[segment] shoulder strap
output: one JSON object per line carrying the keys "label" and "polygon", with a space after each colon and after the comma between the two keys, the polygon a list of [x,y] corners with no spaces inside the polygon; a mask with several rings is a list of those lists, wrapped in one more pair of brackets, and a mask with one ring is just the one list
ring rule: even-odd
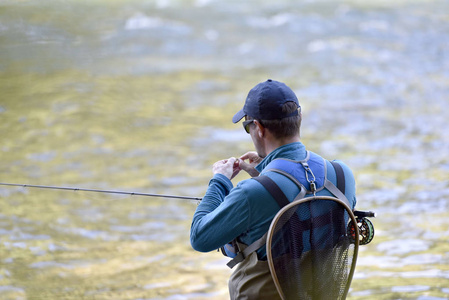
{"label": "shoulder strap", "polygon": [[335,170],[337,179],[337,188],[343,193],[345,193],[345,178],[343,169],[340,164],[339,164],[334,161],[330,161]]}
{"label": "shoulder strap", "polygon": [[[260,176],[252,178],[262,184],[277,202],[280,208],[282,208],[290,203],[290,202],[284,193],[276,183],[272,179],[267,176]],[[244,260],[246,257],[266,244],[266,240],[268,232],[263,235],[263,236],[241,251],[230,261],[227,264],[228,267],[233,268],[237,264]]]}
{"label": "shoulder strap", "polygon": [[281,208],[290,203],[290,202],[283,192],[279,187],[272,179],[267,176],[261,176],[257,177],[252,178],[261,183],[273,197],[277,202],[280,207]]}
{"label": "shoulder strap", "polygon": [[325,181],[324,187],[336,197],[341,200],[343,200],[348,207],[352,207],[351,206],[349,202],[345,195],[345,178],[343,168],[337,163],[333,161],[329,161],[335,169],[337,181],[337,186],[335,186],[332,182],[327,179]]}

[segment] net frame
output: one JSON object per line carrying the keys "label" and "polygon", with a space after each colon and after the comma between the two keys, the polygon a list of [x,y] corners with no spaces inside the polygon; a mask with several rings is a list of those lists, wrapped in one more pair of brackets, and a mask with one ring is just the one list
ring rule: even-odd
{"label": "net frame", "polygon": [[[312,201],[323,200],[334,201],[343,207],[348,214],[350,220],[356,224],[356,219],[351,208],[343,201],[337,198],[328,196],[313,196],[296,200],[283,207],[275,216],[272,221],[268,231],[266,245],[268,264],[275,286],[282,300],[287,300],[283,291],[276,272],[273,257],[272,248],[273,238],[276,233],[274,228],[277,228],[278,224],[285,212],[296,206]],[[351,264],[342,298],[345,299],[349,290],[355,270],[358,254],[359,238],[356,238],[353,242],[354,246]],[[355,226],[355,236],[359,237],[359,231],[358,226]],[[280,223],[281,227],[285,224]],[[287,219],[290,220],[291,216]]]}

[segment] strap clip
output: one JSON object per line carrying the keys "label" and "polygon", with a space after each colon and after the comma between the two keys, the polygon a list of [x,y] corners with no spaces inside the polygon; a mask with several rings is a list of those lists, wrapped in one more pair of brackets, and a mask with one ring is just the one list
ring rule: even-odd
{"label": "strap clip", "polygon": [[[305,173],[306,179],[308,182],[310,186],[310,189],[314,196],[316,196],[316,192],[317,190],[315,180],[316,182],[316,178],[309,166],[307,162],[301,162],[302,165],[305,170]],[[309,174],[310,174],[312,178],[310,180],[309,178]]]}

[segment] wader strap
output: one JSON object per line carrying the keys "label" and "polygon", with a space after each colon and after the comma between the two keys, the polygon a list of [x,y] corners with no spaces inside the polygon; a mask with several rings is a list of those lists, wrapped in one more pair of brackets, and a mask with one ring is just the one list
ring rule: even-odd
{"label": "wader strap", "polygon": [[[263,185],[276,201],[281,208],[290,203],[290,202],[278,185],[270,178],[266,176],[261,176],[252,178],[254,179]],[[237,264],[244,260],[246,257],[266,244],[266,240],[268,232],[260,238],[247,247],[242,251],[238,252],[237,256],[227,263],[227,267],[233,268]]]}
{"label": "wader strap", "polygon": [[267,232],[260,238],[247,247],[242,251],[239,251],[236,257],[235,257],[230,261],[227,264],[228,267],[232,269],[233,267],[242,261],[247,257],[253,252],[254,252],[266,244],[266,240],[267,238],[268,232]]}

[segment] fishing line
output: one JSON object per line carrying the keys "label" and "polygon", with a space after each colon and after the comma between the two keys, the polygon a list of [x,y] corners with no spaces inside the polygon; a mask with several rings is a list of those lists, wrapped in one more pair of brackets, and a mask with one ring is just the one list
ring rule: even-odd
{"label": "fishing line", "polygon": [[88,192],[105,193],[116,194],[142,196],[155,197],[166,198],[181,199],[192,200],[196,200],[200,201],[203,199],[200,197],[180,196],[176,195],[156,194],[147,193],[133,192],[121,191],[111,190],[91,189],[72,187],[49,186],[43,185],[18,184],[18,183],[0,183],[0,185],[7,186],[12,186],[30,188],[50,189],[59,190],[81,191]]}

